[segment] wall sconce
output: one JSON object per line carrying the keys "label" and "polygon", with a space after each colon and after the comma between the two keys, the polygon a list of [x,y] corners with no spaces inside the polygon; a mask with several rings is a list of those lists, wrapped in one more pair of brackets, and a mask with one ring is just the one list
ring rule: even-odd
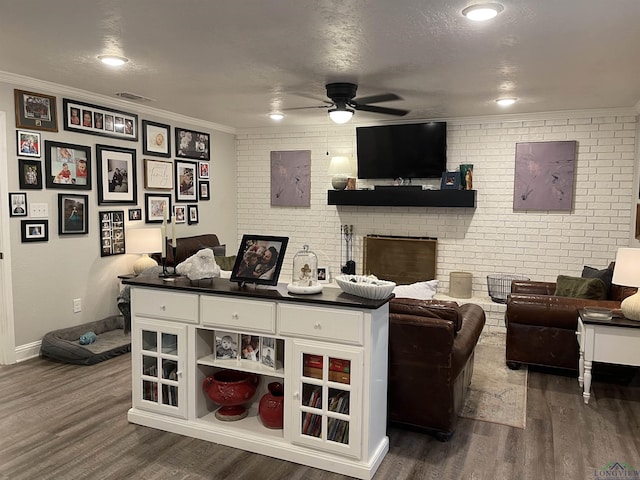
{"label": "wall sconce", "polygon": [[132,254],[142,254],[134,263],[133,266],[134,273],[137,275],[147,269],[158,265],[156,261],[149,257],[149,254],[161,252],[162,248],[161,228],[140,228],[136,229],[128,229],[126,239],[126,252]]}

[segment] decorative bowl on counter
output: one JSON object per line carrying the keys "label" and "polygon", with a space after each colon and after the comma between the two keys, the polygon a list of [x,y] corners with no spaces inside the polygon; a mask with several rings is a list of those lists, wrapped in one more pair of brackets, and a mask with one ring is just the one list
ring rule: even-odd
{"label": "decorative bowl on counter", "polygon": [[340,275],[334,278],[336,282],[345,293],[369,299],[378,300],[384,299],[391,295],[396,284],[392,282],[378,279],[374,276],[352,275]]}

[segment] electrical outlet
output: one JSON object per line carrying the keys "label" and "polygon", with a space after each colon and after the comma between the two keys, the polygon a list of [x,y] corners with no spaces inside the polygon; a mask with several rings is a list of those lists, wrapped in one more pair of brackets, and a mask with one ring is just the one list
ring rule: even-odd
{"label": "electrical outlet", "polygon": [[30,203],[30,218],[48,218],[48,203]]}
{"label": "electrical outlet", "polygon": [[73,300],[73,312],[76,313],[81,312],[81,298],[77,298]]}

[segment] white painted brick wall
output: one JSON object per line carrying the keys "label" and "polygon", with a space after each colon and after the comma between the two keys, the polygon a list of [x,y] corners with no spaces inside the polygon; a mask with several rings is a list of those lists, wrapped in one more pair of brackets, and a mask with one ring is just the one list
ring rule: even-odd
{"label": "white painted brick wall", "polygon": [[[335,276],[344,260],[340,224],[354,224],[354,257],[358,269],[362,269],[362,236],[370,234],[438,237],[437,274],[440,293],[447,294],[450,271],[467,271],[473,273],[473,296],[487,300],[486,308],[491,312],[491,322],[498,329],[501,325],[502,306],[490,302],[487,295],[486,275],[494,273],[519,273],[536,280],[554,281],[558,274],[579,275],[584,264],[603,268],[614,259],[617,247],[628,245],[630,234],[631,205],[635,205],[634,175],[637,123],[636,116],[611,116],[587,118],[580,117],[508,121],[448,122],[448,169],[452,170],[464,163],[474,163],[474,186],[477,190],[477,209],[405,207],[339,207],[327,205],[327,190],[331,188],[327,171],[330,157],[336,155],[355,156],[355,127],[330,125],[292,132],[278,131],[239,134],[237,138],[238,166],[238,235],[253,233],[288,236],[290,241],[281,277],[285,281],[290,277],[293,254],[304,244],[308,244]],[[578,140],[578,145],[573,212],[513,212],[513,199],[515,146],[518,141]],[[311,203],[309,208],[270,207],[270,154],[271,150],[311,150],[312,168]]]}

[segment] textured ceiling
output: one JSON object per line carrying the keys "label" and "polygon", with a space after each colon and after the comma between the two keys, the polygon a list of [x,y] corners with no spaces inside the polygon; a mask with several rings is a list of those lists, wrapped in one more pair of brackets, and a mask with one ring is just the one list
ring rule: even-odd
{"label": "textured ceiling", "polygon": [[[495,20],[474,24],[459,14],[470,1],[384,0],[144,0],[114,1],[60,0],[0,0],[0,70],[109,96],[125,91],[153,99],[144,105],[239,129],[274,125],[267,115],[270,110],[323,104],[326,82],[345,81],[357,83],[359,97],[394,92],[404,99],[378,105],[411,110],[407,120],[618,107],[637,107],[640,97],[640,0],[504,0],[504,10]],[[324,109],[290,110],[281,125],[319,124],[328,120]],[[95,57],[106,52],[130,57],[130,62],[118,70],[101,65]],[[398,117],[357,112],[358,123],[394,120]],[[507,110],[494,104],[496,97],[513,95],[521,100]]]}

